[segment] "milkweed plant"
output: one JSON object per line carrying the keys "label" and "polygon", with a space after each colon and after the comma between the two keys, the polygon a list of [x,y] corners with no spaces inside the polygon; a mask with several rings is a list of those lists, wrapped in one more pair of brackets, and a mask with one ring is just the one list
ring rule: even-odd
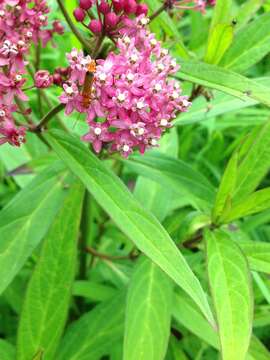
{"label": "milkweed plant", "polygon": [[270,360],[270,109],[269,73],[270,69],[270,0],[101,0],[0,0],[0,356],[1,360]]}

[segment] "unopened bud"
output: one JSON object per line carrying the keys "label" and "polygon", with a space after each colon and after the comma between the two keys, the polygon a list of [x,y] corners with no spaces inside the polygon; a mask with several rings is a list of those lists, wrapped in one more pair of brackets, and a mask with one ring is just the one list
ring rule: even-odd
{"label": "unopened bud", "polygon": [[78,22],[82,22],[85,18],[86,14],[84,10],[80,8],[76,8],[73,13],[73,14],[75,18]]}
{"label": "unopened bud", "polygon": [[101,21],[94,19],[89,23],[88,27],[94,34],[98,34],[101,33],[102,29],[102,25]]}
{"label": "unopened bud", "polygon": [[89,10],[92,6],[92,0],[80,0],[79,4],[80,8],[84,9],[85,10]]}

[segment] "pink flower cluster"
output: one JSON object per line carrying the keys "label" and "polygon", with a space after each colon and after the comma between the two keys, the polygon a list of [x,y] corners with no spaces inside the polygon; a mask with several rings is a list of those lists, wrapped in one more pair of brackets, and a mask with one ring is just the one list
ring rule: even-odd
{"label": "pink flower cluster", "polygon": [[36,44],[40,41],[45,45],[51,38],[54,32],[62,33],[63,29],[58,21],[54,22],[52,29],[45,30],[41,29],[49,24],[48,23],[46,14],[50,11],[45,0],[2,0],[0,3],[0,145],[7,142],[13,145],[18,146],[25,141],[25,127],[16,127],[13,114],[18,112],[16,104],[16,98],[22,101],[27,101],[28,99],[23,90],[26,80],[23,75],[26,73],[26,65],[25,56],[28,54],[30,45],[34,42]]}
{"label": "pink flower cluster", "polygon": [[142,153],[148,148],[156,147],[160,138],[165,131],[172,126],[171,122],[178,112],[185,112],[190,104],[187,97],[181,95],[180,83],[170,78],[179,68],[176,62],[156,39],[154,35],[147,30],[148,19],[143,15],[134,20],[125,19],[125,27],[121,31],[121,35],[118,41],[118,54],[110,53],[106,59],[97,61],[97,67],[92,88],[90,105],[85,107],[82,94],[82,88],[91,58],[74,49],[68,56],[71,70],[70,80],[63,85],[64,91],[59,100],[66,105],[66,113],[68,114],[75,110],[86,113],[89,126],[89,131],[82,140],[92,143],[94,149],[98,154],[104,146],[110,150],[120,152],[125,158],[136,148]]}
{"label": "pink flower cluster", "polygon": [[[146,15],[148,11],[148,8],[146,4],[140,3],[136,0],[110,0],[112,1],[103,0],[99,1],[95,0],[79,0],[79,7],[74,10],[74,16],[78,22],[80,22],[87,26],[92,33],[97,34],[103,33],[105,36],[105,34],[112,38],[116,35],[118,35],[117,30],[120,27],[122,27],[122,23],[125,18],[135,16]],[[96,18],[91,17],[89,23],[86,23],[90,9],[91,11],[94,5],[95,5],[98,17]]]}

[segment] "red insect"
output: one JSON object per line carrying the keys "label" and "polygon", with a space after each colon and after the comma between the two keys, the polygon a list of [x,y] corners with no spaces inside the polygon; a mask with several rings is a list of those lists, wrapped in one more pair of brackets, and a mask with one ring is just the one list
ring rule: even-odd
{"label": "red insect", "polygon": [[82,95],[83,98],[82,103],[85,108],[87,108],[90,106],[92,99],[92,95],[94,79],[94,75],[96,71],[96,64],[95,60],[92,60],[90,64],[88,65],[88,69],[85,80],[83,88]]}

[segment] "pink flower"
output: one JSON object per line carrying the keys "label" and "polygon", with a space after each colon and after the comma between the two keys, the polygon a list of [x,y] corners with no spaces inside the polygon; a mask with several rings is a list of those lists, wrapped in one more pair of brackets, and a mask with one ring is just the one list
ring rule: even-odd
{"label": "pink flower", "polygon": [[82,112],[83,110],[82,100],[77,86],[74,82],[69,84],[65,83],[63,86],[64,91],[60,97],[59,98],[60,102],[67,105],[66,106],[65,112],[67,116],[75,110]]}
{"label": "pink flower", "polygon": [[53,78],[47,70],[40,70],[35,73],[35,86],[38,88],[47,88],[51,86],[53,82]]}
{"label": "pink flower", "polygon": [[112,135],[108,130],[108,124],[104,123],[89,122],[89,132],[81,138],[85,141],[92,143],[94,150],[98,153],[101,151],[103,143],[110,142],[112,139]]}
{"label": "pink flower", "polygon": [[16,127],[12,121],[6,120],[8,121],[0,122],[0,144],[8,143],[11,145],[15,146],[19,146],[23,143],[25,142],[25,128],[23,127],[16,128]]}

